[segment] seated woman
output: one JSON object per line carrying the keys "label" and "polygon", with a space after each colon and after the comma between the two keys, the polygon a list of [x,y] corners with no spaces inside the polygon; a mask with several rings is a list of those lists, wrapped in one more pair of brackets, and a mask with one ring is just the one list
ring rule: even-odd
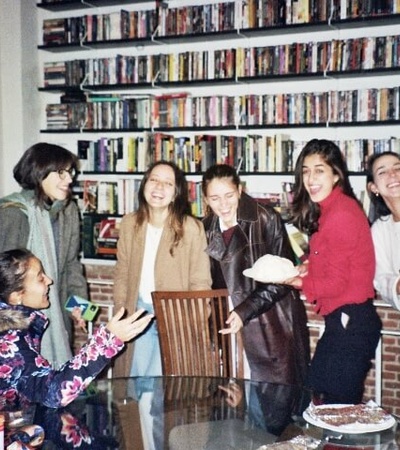
{"label": "seated woman", "polygon": [[52,280],[44,273],[41,261],[26,249],[15,249],[0,253],[0,394],[4,407],[8,403],[13,403],[18,399],[41,403],[50,407],[62,407],[73,401],[124,347],[124,343],[131,340],[144,331],[154,316],[147,313],[143,318],[143,309],[123,319],[124,309],[120,309],[106,325],[101,325],[76,355],[58,370],[53,369],[49,363],[39,352],[42,335],[48,324],[48,320],[41,310],[49,307],[48,293]]}

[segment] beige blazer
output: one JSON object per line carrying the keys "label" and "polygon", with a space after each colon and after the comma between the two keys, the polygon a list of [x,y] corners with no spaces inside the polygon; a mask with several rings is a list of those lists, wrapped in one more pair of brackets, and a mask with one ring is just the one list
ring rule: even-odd
{"label": "beige blazer", "polygon": [[[170,247],[173,237],[171,230],[165,226],[162,235],[155,262],[155,290],[197,290],[210,289],[212,283],[211,279],[209,258],[205,251],[207,245],[204,227],[200,221],[188,216],[184,224],[184,236],[172,256],[170,252]],[[118,246],[117,262],[114,271],[114,292],[115,312],[123,305],[130,315],[136,310],[144,250],[147,222],[138,231],[134,228],[136,220],[136,214],[132,213],[125,216],[121,222]],[[117,357],[113,373],[115,377],[129,376],[133,355],[134,343],[129,343],[121,354]]]}

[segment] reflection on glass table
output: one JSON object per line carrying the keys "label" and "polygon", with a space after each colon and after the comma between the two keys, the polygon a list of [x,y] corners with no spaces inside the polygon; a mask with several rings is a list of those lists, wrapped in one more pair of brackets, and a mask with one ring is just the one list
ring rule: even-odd
{"label": "reflection on glass table", "polygon": [[297,449],[286,443],[297,436],[309,439],[315,446],[303,444],[302,449],[315,448],[329,450],[369,449],[394,450],[400,447],[396,442],[400,434],[396,426],[382,432],[353,435],[342,435],[307,423],[301,415],[310,402],[308,392],[293,386],[216,378],[190,377],[166,377],[144,378],[131,378],[94,381],[86,395],[79,398],[64,409],[52,409],[37,405],[33,423],[42,427],[45,432],[45,439],[41,449],[162,450],[200,449],[215,450]]}

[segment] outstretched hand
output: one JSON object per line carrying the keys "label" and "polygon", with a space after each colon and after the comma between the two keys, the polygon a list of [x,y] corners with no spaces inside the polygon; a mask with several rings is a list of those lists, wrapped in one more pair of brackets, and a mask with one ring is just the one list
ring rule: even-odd
{"label": "outstretched hand", "polygon": [[125,312],[125,308],[121,308],[111,319],[106,326],[107,329],[121,340],[125,342],[132,340],[144,331],[154,317],[153,313],[148,315],[144,309],[140,309],[133,314],[123,319],[122,318]]}
{"label": "outstretched hand", "polygon": [[229,325],[229,328],[225,328],[218,331],[222,334],[227,334],[232,333],[230,334],[237,333],[243,326],[243,322],[239,315],[235,312],[233,310],[226,321],[226,324]]}

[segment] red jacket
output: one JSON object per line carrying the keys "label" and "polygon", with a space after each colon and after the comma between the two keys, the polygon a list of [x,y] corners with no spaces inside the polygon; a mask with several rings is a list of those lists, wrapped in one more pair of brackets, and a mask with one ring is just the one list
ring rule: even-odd
{"label": "red jacket", "polygon": [[310,243],[309,272],[303,279],[303,291],[308,301],[315,304],[315,310],[323,316],[327,315],[339,307],[348,304],[359,304],[374,296],[373,280],[375,269],[375,257],[372,238],[369,225],[365,214],[355,200],[347,196],[337,186],[327,198],[320,202],[321,212],[318,231],[311,236]]}

